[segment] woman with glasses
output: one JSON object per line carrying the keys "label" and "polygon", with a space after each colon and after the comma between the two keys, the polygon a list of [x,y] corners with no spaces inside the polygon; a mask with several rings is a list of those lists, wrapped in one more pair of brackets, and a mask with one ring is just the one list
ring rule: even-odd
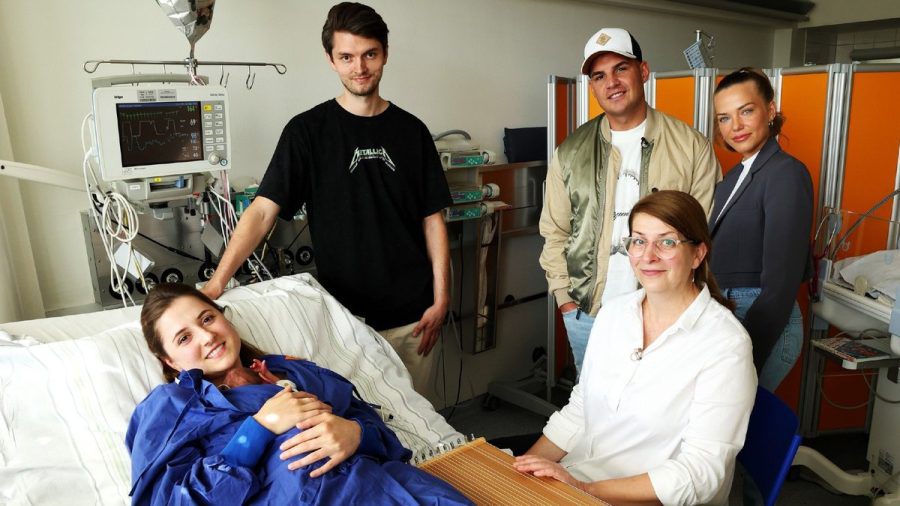
{"label": "woman with glasses", "polygon": [[550,418],[539,440],[514,464],[518,470],[567,482],[611,503],[658,502],[665,504],[727,504],[737,452],[741,449],[756,391],[756,381],[749,335],[726,306],[709,268],[711,241],[703,208],[691,195],[676,191],[658,191],[643,198],[632,209],[622,247],[642,288],[611,300],[600,309],[588,343],[582,374],[566,406]]}
{"label": "woman with glasses", "polygon": [[796,299],[800,284],[811,275],[809,256],[809,240],[812,223],[812,204],[813,194],[811,178],[803,163],[781,150],[777,138],[784,120],[775,108],[773,89],[767,77],[756,69],[744,68],[725,76],[717,86],[714,97],[717,132],[727,148],[742,155],[742,162],[730,170],[715,190],[714,205],[709,224],[716,252],[711,267],[727,298],[735,302],[735,313],[752,338],[754,359],[761,387],[773,392],[790,371],[800,354],[803,340],[802,317]]}

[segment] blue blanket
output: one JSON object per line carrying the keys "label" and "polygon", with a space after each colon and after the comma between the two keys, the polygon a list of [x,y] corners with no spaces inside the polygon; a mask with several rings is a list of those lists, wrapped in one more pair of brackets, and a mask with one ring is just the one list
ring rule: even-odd
{"label": "blue blanket", "polygon": [[405,463],[411,455],[371,406],[354,396],[354,386],[339,375],[305,360],[294,360],[279,356],[266,356],[266,363],[271,371],[285,374],[301,390],[311,393],[332,406],[334,414],[359,422],[363,429],[361,443],[355,454],[321,477],[311,479],[308,474],[325,463],[326,459],[294,471],[287,470],[288,461],[279,460],[280,443],[298,433],[297,428],[271,438],[255,464],[239,465],[223,451],[247,419],[257,412],[264,402],[282,388],[274,385],[250,385],[223,391],[202,378],[201,370],[182,371],[178,382],[157,386],[135,410],[126,435],[126,442],[132,457],[133,504],[217,504],[392,504],[407,505],[430,504],[472,504],[448,484]]}

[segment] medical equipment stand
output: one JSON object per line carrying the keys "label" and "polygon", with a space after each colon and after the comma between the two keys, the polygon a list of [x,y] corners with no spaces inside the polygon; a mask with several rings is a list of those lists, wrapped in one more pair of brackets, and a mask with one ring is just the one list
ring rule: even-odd
{"label": "medical equipment stand", "polygon": [[[843,471],[818,452],[806,446],[800,447],[792,465],[806,466],[831,486],[846,494],[871,496],[873,490],[883,488],[888,494],[875,499],[873,504],[877,506],[900,505],[900,487],[897,482],[900,471],[900,437],[897,433],[900,426],[900,405],[882,401],[900,399],[900,384],[897,376],[900,365],[900,356],[894,355],[883,360],[859,363],[844,361],[841,366],[847,369],[878,369],[878,375],[872,387],[867,418],[870,425],[868,449],[869,471],[855,474]],[[814,322],[804,370],[803,387],[801,393],[801,433],[806,436],[817,434],[819,403],[818,387],[827,351],[813,344],[814,340],[824,337],[829,323],[838,322],[843,330],[859,330],[875,328],[885,330],[889,327],[892,334],[900,333],[900,309],[896,304],[892,310],[876,302],[830,283],[825,283],[820,301],[813,304]],[[889,352],[887,346],[881,346],[885,352]],[[897,321],[896,327],[891,321]]]}
{"label": "medical equipment stand", "polygon": [[[537,374],[532,378],[514,382],[496,382],[489,385],[489,394],[528,410],[548,417],[560,408],[551,402],[553,389],[556,384],[556,331],[557,309],[556,301],[552,295],[548,295],[547,308],[546,374]],[[586,121],[587,105],[586,96],[576,101],[576,79],[553,75],[549,75],[547,85],[547,161],[551,160],[557,145],[571,132],[575,130],[577,121],[582,123]],[[583,110],[576,114],[576,106],[579,102]]]}

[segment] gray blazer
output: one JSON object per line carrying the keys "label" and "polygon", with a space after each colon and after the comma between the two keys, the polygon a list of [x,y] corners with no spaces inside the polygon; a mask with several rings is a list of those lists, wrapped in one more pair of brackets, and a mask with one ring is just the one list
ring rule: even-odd
{"label": "gray blazer", "polygon": [[811,275],[810,247],[813,207],[813,192],[810,174],[803,163],[781,150],[777,140],[771,138],[762,148],[741,185],[723,212],[723,207],[741,174],[740,165],[732,168],[715,188],[714,203],[709,225],[713,240],[711,268],[720,288],[761,288],[761,294],[750,307],[743,322],[753,342],[754,363],[759,371],[788,322],[800,284]]}

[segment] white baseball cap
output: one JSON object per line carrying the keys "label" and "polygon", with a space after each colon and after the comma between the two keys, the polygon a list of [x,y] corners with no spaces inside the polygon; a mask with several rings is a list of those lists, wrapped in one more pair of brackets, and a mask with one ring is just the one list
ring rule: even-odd
{"label": "white baseball cap", "polygon": [[642,61],[642,51],[637,41],[627,30],[619,28],[603,28],[590,37],[584,47],[584,60],[581,69],[582,74],[588,75],[590,71],[589,67],[596,55],[603,52],[611,52],[616,53],[631,59]]}

